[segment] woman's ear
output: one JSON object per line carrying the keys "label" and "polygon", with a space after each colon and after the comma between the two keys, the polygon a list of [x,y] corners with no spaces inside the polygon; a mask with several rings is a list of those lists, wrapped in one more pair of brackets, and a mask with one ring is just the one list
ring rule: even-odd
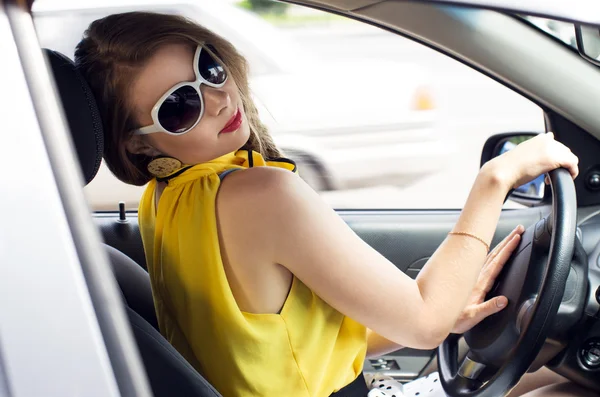
{"label": "woman's ear", "polygon": [[159,156],[161,152],[149,144],[145,138],[139,135],[135,135],[127,142],[126,147],[127,151],[133,154],[142,154],[151,157]]}

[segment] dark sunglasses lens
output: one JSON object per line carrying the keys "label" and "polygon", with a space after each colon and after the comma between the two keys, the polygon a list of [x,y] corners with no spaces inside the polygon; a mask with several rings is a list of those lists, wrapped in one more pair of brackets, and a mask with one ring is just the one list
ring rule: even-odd
{"label": "dark sunglasses lens", "polygon": [[161,125],[168,131],[175,133],[183,133],[190,129],[197,121],[201,111],[201,102],[197,91],[192,86],[182,86],[170,94],[164,101],[160,107],[158,113],[158,118]]}
{"label": "dark sunglasses lens", "polygon": [[200,75],[207,81],[212,84],[216,84],[217,85],[222,84],[226,81],[227,73],[222,65],[211,55],[209,51],[202,49],[199,56],[198,67]]}

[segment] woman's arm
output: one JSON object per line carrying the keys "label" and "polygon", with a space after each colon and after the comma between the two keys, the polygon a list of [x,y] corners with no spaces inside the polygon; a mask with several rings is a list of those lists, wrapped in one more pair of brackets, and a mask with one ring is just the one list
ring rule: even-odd
{"label": "woman's arm", "polygon": [[[502,296],[497,296],[489,300],[485,301],[486,296],[492,288],[497,277],[500,273],[503,267],[519,244],[520,236],[524,230],[523,226],[519,225],[494,248],[487,256],[483,269],[479,274],[477,282],[471,293],[466,306],[461,313],[454,326],[451,333],[463,334],[487,317],[502,310],[507,305],[508,301],[506,297]],[[367,331],[367,357],[375,357],[388,354],[404,347],[397,344],[369,329]]]}
{"label": "woman's arm", "polygon": [[367,351],[366,358],[373,358],[388,354],[398,350],[405,347],[383,337],[370,329],[367,329]]}
{"label": "woman's arm", "polygon": [[[435,348],[446,338],[466,304],[487,253],[483,244],[475,239],[462,236],[451,236],[445,240],[428,261],[417,280],[413,280],[359,238],[320,198],[317,194],[300,180],[284,173],[278,173],[276,182],[268,186],[283,192],[265,199],[265,212],[268,230],[277,231],[266,237],[273,240],[273,260],[287,268],[334,308],[363,324],[382,337],[402,346],[426,349]],[[478,177],[455,228],[458,231],[467,231],[489,241],[494,232],[507,189],[492,172],[484,171]]]}
{"label": "woman's arm", "polygon": [[[233,200],[228,207],[239,207],[240,224],[253,225],[253,239],[259,243],[266,262],[282,264],[324,300],[339,311],[361,323],[383,337],[399,345],[424,349],[436,348],[449,334],[466,304],[485,259],[487,252],[483,244],[475,239],[463,236],[449,236],[436,251],[425,266],[417,280],[412,280],[389,261],[361,240],[321,198],[297,176],[281,170],[260,167],[246,171],[244,178],[238,176],[235,189],[239,198],[239,206]],[[576,176],[576,157],[562,152],[552,155],[545,145],[560,145],[553,140],[533,138],[539,143],[529,145],[515,165],[508,166],[516,158],[504,155],[505,162],[493,161],[484,166],[477,178],[454,230],[471,233],[489,242],[495,230],[505,195],[511,186],[531,174],[532,178],[558,166],[567,165]]]}

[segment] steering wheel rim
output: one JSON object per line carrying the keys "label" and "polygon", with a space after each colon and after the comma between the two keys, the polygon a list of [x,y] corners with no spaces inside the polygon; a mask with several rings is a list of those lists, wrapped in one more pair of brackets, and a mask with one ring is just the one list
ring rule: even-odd
{"label": "steering wheel rim", "polygon": [[527,308],[531,311],[527,324],[519,334],[518,340],[500,367],[490,379],[485,383],[478,379],[480,366],[486,367],[468,356],[462,364],[469,368],[470,376],[466,377],[459,373],[458,352],[458,343],[460,335],[450,335],[438,349],[438,360],[440,380],[447,395],[451,397],[495,397],[505,395],[515,386],[531,365],[542,348],[559,308],[567,280],[573,255],[576,235],[576,219],[577,211],[575,187],[570,173],[565,169],[556,169],[549,173],[550,185],[552,192],[552,206],[550,246],[546,268],[535,302]]}

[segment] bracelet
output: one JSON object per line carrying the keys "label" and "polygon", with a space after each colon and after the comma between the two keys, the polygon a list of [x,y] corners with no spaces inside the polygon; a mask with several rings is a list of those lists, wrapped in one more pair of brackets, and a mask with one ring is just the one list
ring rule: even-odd
{"label": "bracelet", "polygon": [[468,233],[464,232],[450,232],[449,235],[454,235],[465,236],[473,238],[481,242],[485,246],[486,250],[486,252],[489,252],[490,248],[489,244],[487,243],[481,238],[473,234]]}

